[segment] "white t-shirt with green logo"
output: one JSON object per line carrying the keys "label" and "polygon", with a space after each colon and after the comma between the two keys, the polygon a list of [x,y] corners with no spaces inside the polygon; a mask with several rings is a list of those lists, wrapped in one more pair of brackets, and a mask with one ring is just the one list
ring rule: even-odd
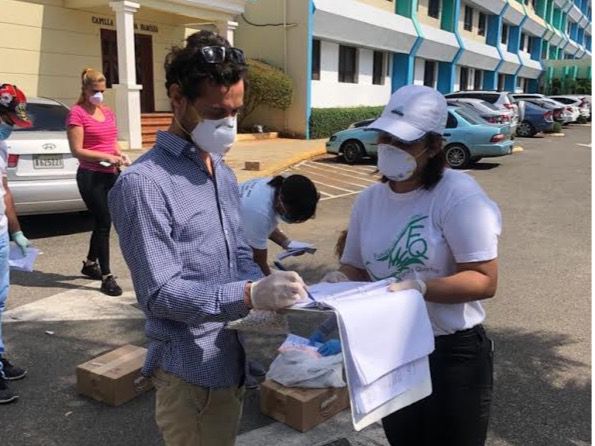
{"label": "white t-shirt with green logo", "polygon": [[[462,172],[446,169],[443,178],[432,190],[418,189],[411,192],[398,194],[391,190],[388,183],[380,183],[370,187],[360,194],[353,206],[346,244],[341,262],[367,271],[374,281],[394,276],[399,281],[414,279],[428,280],[437,277],[449,276],[456,272],[456,264],[491,260],[497,257],[498,236],[501,232],[501,216],[498,207],[486,194],[472,177]],[[457,304],[443,304],[426,302],[435,336],[449,334],[472,327],[484,321],[485,313],[479,301]]]}

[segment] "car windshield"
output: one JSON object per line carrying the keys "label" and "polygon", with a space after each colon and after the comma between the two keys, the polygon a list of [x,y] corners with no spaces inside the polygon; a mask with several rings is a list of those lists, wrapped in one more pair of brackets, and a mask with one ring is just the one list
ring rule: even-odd
{"label": "car windshield", "polygon": [[27,111],[34,125],[30,128],[25,129],[14,126],[15,131],[66,131],[66,119],[69,110],[64,106],[56,104],[43,104],[29,103],[27,106]]}
{"label": "car windshield", "polygon": [[475,125],[488,124],[480,115],[473,110],[468,108],[458,108],[457,113],[466,120],[469,124]]}

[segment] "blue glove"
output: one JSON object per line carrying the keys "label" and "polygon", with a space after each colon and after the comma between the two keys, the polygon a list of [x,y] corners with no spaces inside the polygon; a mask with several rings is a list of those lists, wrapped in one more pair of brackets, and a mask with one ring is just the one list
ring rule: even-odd
{"label": "blue glove", "polygon": [[331,339],[323,344],[317,351],[323,356],[328,356],[335,355],[341,352],[342,350],[340,341],[337,339]]}
{"label": "blue glove", "polygon": [[326,341],[326,337],[319,328],[310,335],[309,340],[309,345],[315,345],[318,343],[323,343]]}
{"label": "blue glove", "polygon": [[19,232],[16,232],[11,235],[12,239],[17,245],[20,249],[24,257],[27,253],[27,247],[31,245],[30,244],[29,240],[25,237],[22,231],[17,231]]}

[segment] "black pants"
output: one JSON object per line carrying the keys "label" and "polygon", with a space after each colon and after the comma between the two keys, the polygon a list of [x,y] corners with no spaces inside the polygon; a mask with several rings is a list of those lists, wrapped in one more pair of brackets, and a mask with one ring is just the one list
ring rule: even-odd
{"label": "black pants", "polygon": [[83,169],[77,170],[77,184],[82,198],[94,219],[94,226],[91,238],[87,259],[93,261],[98,261],[102,274],[106,275],[111,273],[110,268],[110,262],[109,245],[111,225],[111,218],[108,205],[108,193],[115,183],[118,177],[118,174],[95,172]]}
{"label": "black pants", "polygon": [[429,357],[433,394],[384,418],[383,425],[389,443],[393,446],[483,446],[486,439],[493,384],[493,355],[492,342],[487,336],[482,326],[478,325],[474,328],[435,338],[437,348]]}

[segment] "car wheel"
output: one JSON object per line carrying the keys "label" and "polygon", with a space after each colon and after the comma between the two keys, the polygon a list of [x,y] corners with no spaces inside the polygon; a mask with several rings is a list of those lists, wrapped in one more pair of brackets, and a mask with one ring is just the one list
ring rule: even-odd
{"label": "car wheel", "polygon": [[348,140],[342,145],[341,149],[343,156],[344,160],[349,164],[353,164],[357,162],[361,159],[365,152],[363,146],[359,141],[353,140]]}
{"label": "car wheel", "polygon": [[522,121],[518,126],[516,132],[518,137],[530,137],[534,136],[536,132],[535,131],[532,125],[527,121]]}
{"label": "car wheel", "polygon": [[452,168],[462,168],[466,167],[470,164],[471,160],[470,154],[468,150],[465,146],[458,144],[453,144],[445,148],[445,155],[448,165]]}

